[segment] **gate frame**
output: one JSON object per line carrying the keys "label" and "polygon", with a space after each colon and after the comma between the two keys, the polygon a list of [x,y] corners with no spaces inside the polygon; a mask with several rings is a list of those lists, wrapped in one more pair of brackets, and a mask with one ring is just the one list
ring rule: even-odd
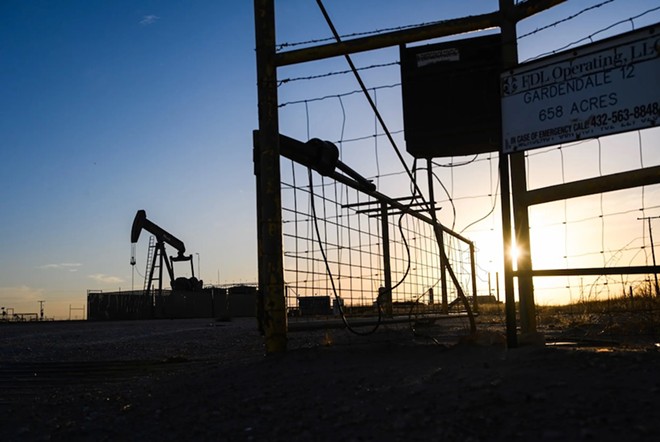
{"label": "gate frame", "polygon": [[[283,275],[282,204],[279,186],[280,180],[279,158],[280,154],[277,89],[277,69],[284,66],[338,56],[465,33],[498,26],[502,30],[503,44],[502,57],[505,68],[515,66],[517,61],[516,23],[528,17],[562,3],[567,0],[531,0],[515,5],[513,0],[499,0],[499,11],[440,22],[372,36],[277,53],[276,49],[274,0],[254,0],[258,102],[258,138],[259,152],[255,154],[255,168],[257,193],[258,261],[260,301],[263,307],[263,329],[267,354],[286,351],[287,344],[287,323],[284,280]],[[509,181],[511,177],[516,243],[525,252],[518,259],[516,275],[519,281],[519,297],[521,305],[521,333],[526,334],[536,333],[535,313],[529,240],[528,206],[520,199],[527,193],[524,154],[520,152],[507,155],[500,152],[501,193],[504,251],[509,250],[511,245],[511,202],[509,198]],[[513,268],[510,255],[504,252],[504,279],[506,303],[507,342],[510,347],[517,346]]]}

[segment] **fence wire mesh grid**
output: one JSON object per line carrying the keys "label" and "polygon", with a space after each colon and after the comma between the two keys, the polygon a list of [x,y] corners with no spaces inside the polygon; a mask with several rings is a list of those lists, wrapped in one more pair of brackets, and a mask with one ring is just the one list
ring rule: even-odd
{"label": "fence wire mesh grid", "polygon": [[[341,183],[322,176],[292,161],[282,160],[282,186],[284,270],[287,310],[291,322],[343,315],[348,318],[384,316],[394,318],[404,316],[427,317],[463,311],[464,307],[457,287],[451,283],[443,285],[443,265],[437,237],[432,224]],[[472,268],[470,244],[443,232],[441,241],[444,246],[447,262],[460,282],[462,293],[472,295]],[[411,196],[396,200],[414,210],[419,204]]]}

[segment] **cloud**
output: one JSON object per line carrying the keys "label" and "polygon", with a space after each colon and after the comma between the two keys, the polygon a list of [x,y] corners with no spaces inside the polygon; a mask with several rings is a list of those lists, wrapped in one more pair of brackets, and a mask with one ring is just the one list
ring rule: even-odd
{"label": "cloud", "polygon": [[83,265],[80,263],[51,263],[43,265],[36,267],[39,269],[43,269],[47,270],[50,269],[54,269],[65,270],[71,272],[77,272],[79,267]]}
{"label": "cloud", "polygon": [[154,23],[158,20],[160,19],[160,17],[152,14],[153,15],[146,15],[141,19],[139,23],[144,26],[146,26],[150,25]]}
{"label": "cloud", "polygon": [[19,302],[34,301],[43,297],[43,289],[37,289],[22,285],[23,286],[9,287],[0,287],[0,303],[6,307],[13,307],[11,305]]}
{"label": "cloud", "polygon": [[101,273],[96,274],[88,275],[89,278],[94,280],[100,283],[113,284],[115,284],[123,282],[123,279],[115,276],[106,275]]}
{"label": "cloud", "polygon": [[53,269],[58,268],[61,266],[58,264],[48,264],[40,266],[37,268],[44,269]]}

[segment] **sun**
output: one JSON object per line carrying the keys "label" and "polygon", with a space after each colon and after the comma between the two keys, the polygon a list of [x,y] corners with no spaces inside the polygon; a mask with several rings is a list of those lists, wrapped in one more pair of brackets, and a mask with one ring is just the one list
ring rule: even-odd
{"label": "sun", "polygon": [[517,267],[518,260],[522,255],[522,251],[518,245],[512,244],[509,248],[509,255],[511,259],[513,267]]}

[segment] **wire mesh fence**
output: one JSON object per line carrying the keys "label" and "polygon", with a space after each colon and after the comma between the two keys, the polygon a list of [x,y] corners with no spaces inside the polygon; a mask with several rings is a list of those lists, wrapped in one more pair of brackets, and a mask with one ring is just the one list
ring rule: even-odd
{"label": "wire mesh fence", "polygon": [[472,243],[438,224],[429,215],[429,205],[414,196],[393,199],[374,192],[366,192],[331,178],[326,177],[309,168],[290,160],[283,159],[281,188],[283,220],[284,275],[286,287],[286,303],[290,324],[322,318],[380,319],[446,315],[465,311],[464,295],[474,299],[474,253]]}

